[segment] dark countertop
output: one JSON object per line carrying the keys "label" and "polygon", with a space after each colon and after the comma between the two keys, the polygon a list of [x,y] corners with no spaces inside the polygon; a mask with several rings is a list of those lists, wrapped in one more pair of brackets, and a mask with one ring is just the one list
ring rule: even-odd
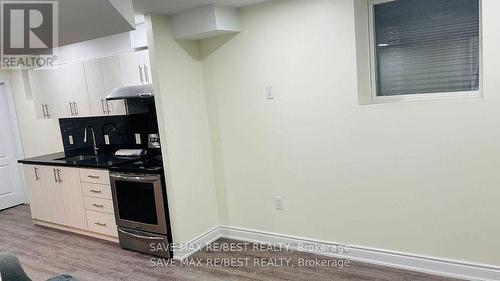
{"label": "dark countertop", "polygon": [[79,152],[69,153],[60,152],[58,153],[51,154],[20,160],[17,163],[35,165],[60,166],[86,168],[95,168],[108,169],[111,167],[139,160],[142,157],[126,157],[116,156],[112,154],[103,154],[93,155],[78,153]]}

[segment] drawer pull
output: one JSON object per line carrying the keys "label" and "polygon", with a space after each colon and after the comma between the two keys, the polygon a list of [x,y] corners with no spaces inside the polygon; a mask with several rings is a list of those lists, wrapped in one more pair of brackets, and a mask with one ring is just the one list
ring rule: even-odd
{"label": "drawer pull", "polygon": [[95,222],[95,225],[102,226],[102,227],[106,227],[108,225],[105,223]]}
{"label": "drawer pull", "polygon": [[88,178],[96,179],[100,179],[100,177],[99,176],[89,175],[88,174]]}
{"label": "drawer pull", "polygon": [[91,205],[98,208],[102,208],[105,206],[101,204],[99,204],[101,205],[97,204],[93,204]]}
{"label": "drawer pull", "polygon": [[103,192],[101,190],[97,190],[91,189],[90,192],[93,193],[100,194]]}

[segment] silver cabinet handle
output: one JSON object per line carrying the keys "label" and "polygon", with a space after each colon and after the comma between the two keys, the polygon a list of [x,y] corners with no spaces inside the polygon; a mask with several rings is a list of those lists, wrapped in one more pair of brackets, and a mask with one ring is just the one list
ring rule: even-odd
{"label": "silver cabinet handle", "polygon": [[61,176],[61,170],[59,169],[57,169],[58,182],[61,183],[63,182]]}
{"label": "silver cabinet handle", "polygon": [[55,169],[53,169],[54,179],[55,183],[58,183],[57,174],[57,170]]}
{"label": "silver cabinet handle", "polygon": [[95,225],[102,226],[102,227],[106,227],[108,225],[105,223],[95,222]]}
{"label": "silver cabinet handle", "polygon": [[150,83],[149,78],[148,67],[145,63],[144,66],[144,71],[146,83]]}
{"label": "silver cabinet handle", "polygon": [[39,181],[40,179],[38,175],[38,167],[34,167],[34,172],[36,181]]}
{"label": "silver cabinet handle", "polygon": [[108,101],[106,101],[106,106],[108,115],[109,114],[111,114],[110,106],[110,102]]}
{"label": "silver cabinet handle", "polygon": [[102,208],[105,206],[101,204],[93,204],[91,205],[97,208]]}
{"label": "silver cabinet handle", "polygon": [[94,179],[99,179],[100,177],[99,176],[89,175],[86,177]]}
{"label": "silver cabinet handle", "polygon": [[46,112],[46,117],[49,118],[50,118],[50,116],[49,105],[47,104],[45,104]]}
{"label": "silver cabinet handle", "polygon": [[46,118],[50,117],[48,115],[47,105],[46,104],[42,104],[43,117]]}
{"label": "silver cabinet handle", "polygon": [[80,115],[79,114],[78,110],[78,106],[77,102],[73,102],[74,111],[76,116]]}
{"label": "silver cabinet handle", "polygon": [[141,65],[137,66],[139,67],[140,79],[141,83],[144,84],[143,70],[143,66]]}
{"label": "silver cabinet handle", "polygon": [[105,101],[105,99],[101,99],[101,103],[103,114],[107,114],[104,103]]}
{"label": "silver cabinet handle", "polygon": [[90,192],[93,193],[100,194],[103,192],[101,190],[97,190],[91,189]]}

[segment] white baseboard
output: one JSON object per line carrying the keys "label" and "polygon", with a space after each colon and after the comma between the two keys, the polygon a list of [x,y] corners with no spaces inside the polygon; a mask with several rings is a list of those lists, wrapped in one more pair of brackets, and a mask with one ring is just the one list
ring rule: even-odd
{"label": "white baseboard", "polygon": [[208,231],[187,243],[180,245],[179,244],[179,248],[173,248],[174,259],[179,260],[183,260],[189,257],[199,251],[205,246],[221,238],[220,231],[220,226],[212,229]]}
{"label": "white baseboard", "polygon": [[[468,280],[496,281],[500,280],[500,267],[425,256],[411,254],[370,248],[361,246],[342,245],[342,244],[280,234],[254,230],[228,226],[220,226],[211,230],[188,243],[184,250],[180,251],[174,251],[174,255],[176,259],[185,259],[195,253],[204,246],[215,241],[220,238],[224,238],[248,242],[278,245],[286,245],[292,250],[303,250],[304,244],[318,250],[304,251],[314,254],[341,258],[378,265],[407,270],[454,278]],[[332,251],[322,251],[319,249],[338,249],[336,248],[348,247],[350,251],[341,253]]]}

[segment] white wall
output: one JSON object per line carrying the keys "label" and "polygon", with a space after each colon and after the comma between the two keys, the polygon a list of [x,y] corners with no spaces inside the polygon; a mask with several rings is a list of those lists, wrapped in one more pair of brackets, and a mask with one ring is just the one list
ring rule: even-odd
{"label": "white wall", "polygon": [[183,48],[196,47],[183,45],[183,47],[173,40],[168,17],[157,15],[146,17],[149,51],[155,91],[155,99],[159,123],[167,180],[167,190],[173,238],[175,243],[185,243],[218,225],[218,211],[214,180],[213,162],[209,134],[208,116],[203,79],[202,63],[189,55]]}
{"label": "white wall", "polygon": [[13,93],[16,110],[17,118],[19,126],[24,154],[26,158],[63,151],[63,147],[59,124],[58,120],[39,120],[35,118],[35,107],[31,95],[29,85],[25,85],[26,82],[20,70],[14,71],[2,71],[2,75],[9,77]]}
{"label": "white wall", "polygon": [[[500,91],[499,22],[497,12],[500,8],[500,1],[483,0],[484,54],[484,99],[397,103],[366,106],[358,104],[354,15],[353,0],[288,0],[261,4],[241,9],[242,33],[233,38],[205,58],[203,62],[215,160],[217,188],[225,190],[217,199],[227,211],[227,224],[235,226],[398,251],[496,265],[500,265],[500,223],[500,172]],[[273,85],[278,97],[274,100],[263,99],[265,85]],[[283,195],[285,211],[273,211],[274,195]],[[214,42],[204,42],[205,48]]]}
{"label": "white wall", "polygon": [[77,43],[61,47],[56,49],[58,58],[57,63],[60,64],[76,61],[80,61],[123,53],[133,51],[131,44],[131,34],[138,34],[138,32],[126,32],[87,41]]}

